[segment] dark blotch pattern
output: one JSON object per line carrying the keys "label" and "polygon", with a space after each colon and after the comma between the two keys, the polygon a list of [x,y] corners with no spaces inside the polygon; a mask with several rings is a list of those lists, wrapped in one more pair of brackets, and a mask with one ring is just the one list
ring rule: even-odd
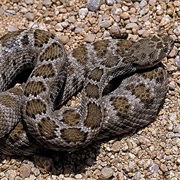
{"label": "dark blotch pattern", "polygon": [[39,95],[41,93],[46,91],[46,88],[44,84],[42,83],[44,82],[38,81],[39,82],[34,81],[30,81],[30,83],[29,81],[25,89],[24,93],[27,97],[28,96],[31,94],[35,96]]}
{"label": "dark blotch pattern", "polygon": [[87,50],[85,45],[82,45],[76,49],[73,50],[72,55],[73,57],[77,59],[77,61],[83,65],[85,65],[87,61],[88,57],[87,56]]}
{"label": "dark blotch pattern", "polygon": [[15,143],[20,140],[22,140],[20,139],[24,136],[25,132],[23,125],[20,121],[15,127],[12,132],[11,132],[9,136],[9,140],[11,143]]}
{"label": "dark blotch pattern", "polygon": [[24,35],[21,40],[22,45],[24,45],[25,46],[29,44],[29,40],[28,35]]}
{"label": "dark blotch pattern", "polygon": [[91,84],[87,84],[85,88],[86,92],[88,97],[90,97],[98,99],[100,95],[99,92],[99,87],[97,85]]}
{"label": "dark blotch pattern", "polygon": [[48,117],[44,118],[42,118],[40,122],[38,124],[39,132],[40,132],[42,136],[46,137],[48,139],[53,139],[57,137],[56,132],[55,134],[56,130],[56,126],[57,127],[54,121],[53,121]]}
{"label": "dark blotch pattern", "polygon": [[46,105],[39,99],[33,99],[29,101],[28,100],[26,107],[26,114],[30,117],[35,118],[35,115],[39,114],[46,113]]}
{"label": "dark blotch pattern", "polygon": [[19,36],[20,34],[23,30],[19,30],[17,31],[16,31],[9,33],[5,35],[0,38],[0,43],[1,41],[2,46],[6,46],[8,41],[13,40],[11,39],[17,38],[18,34]]}
{"label": "dark blotch pattern", "polygon": [[7,107],[12,108],[12,106],[15,106],[17,101],[16,98],[13,97],[9,95],[2,95],[1,94],[0,99],[1,104]]}
{"label": "dark blotch pattern", "polygon": [[50,78],[55,76],[55,73],[54,68],[52,64],[46,64],[42,65],[38,67],[33,71],[32,76],[39,77],[37,76],[42,76],[44,78]]}
{"label": "dark blotch pattern", "polygon": [[34,44],[35,46],[42,47],[44,43],[45,44],[48,43],[49,39],[49,38],[53,38],[54,36],[50,33],[46,31],[43,31],[43,34],[42,31],[43,30],[36,29],[34,32],[34,36],[35,40]]}
{"label": "dark blotch pattern", "polygon": [[93,44],[94,46],[94,50],[95,50],[98,57],[101,58],[105,56],[108,51],[109,43],[110,43],[109,40],[100,40],[102,41],[98,41]]}
{"label": "dark blotch pattern", "polygon": [[133,95],[134,95],[138,98],[145,104],[152,103],[152,100],[150,95],[151,93],[150,89],[145,86],[145,85],[141,83],[137,85],[131,90],[131,91]]}
{"label": "dark blotch pattern", "polygon": [[119,60],[118,56],[108,56],[107,59],[102,62],[102,64],[109,68],[116,66],[119,62]]}
{"label": "dark blotch pattern", "polygon": [[80,121],[80,117],[79,113],[76,112],[76,110],[67,110],[63,112],[63,117],[62,121],[66,124],[70,126],[72,126],[77,125]]}
{"label": "dark blotch pattern", "polygon": [[125,55],[128,51],[129,53],[129,49],[132,45],[134,43],[130,40],[120,40],[117,42],[117,46],[116,53],[120,55],[121,56]]}
{"label": "dark blotch pattern", "polygon": [[115,96],[111,97],[110,101],[112,101],[112,104],[117,112],[117,116],[121,117],[126,118],[130,115],[130,112],[131,106],[127,98],[125,97],[120,96],[114,97]]}
{"label": "dark blotch pattern", "polygon": [[92,70],[89,76],[89,78],[95,81],[99,81],[100,80],[102,75],[103,75],[103,70],[98,68],[99,67],[95,68],[96,69]]}
{"label": "dark blotch pattern", "polygon": [[89,103],[87,106],[87,110],[88,108],[87,113],[88,111],[87,117],[84,122],[84,125],[89,128],[96,129],[94,128],[99,128],[102,121],[102,116],[101,107],[97,105],[94,103]]}
{"label": "dark blotch pattern", "polygon": [[154,80],[157,82],[155,83],[161,83],[159,84],[163,83],[163,82],[165,79],[164,75],[165,77],[164,71],[162,67],[158,67],[160,68],[157,68],[151,71],[144,73],[142,73],[142,76],[146,79],[150,79],[151,81]]}
{"label": "dark blotch pattern", "polygon": [[80,129],[76,128],[68,128],[70,129],[65,129],[61,130],[61,137],[66,141],[69,143],[72,142],[76,142],[74,143],[79,142],[83,142],[85,141],[87,137],[87,133],[81,131]]}
{"label": "dark blotch pattern", "polygon": [[48,46],[44,52],[43,52],[39,58],[39,59],[41,62],[50,60],[54,60],[55,59],[63,56],[63,51],[64,53],[62,46],[61,46],[57,43],[55,42],[50,45],[52,46]]}

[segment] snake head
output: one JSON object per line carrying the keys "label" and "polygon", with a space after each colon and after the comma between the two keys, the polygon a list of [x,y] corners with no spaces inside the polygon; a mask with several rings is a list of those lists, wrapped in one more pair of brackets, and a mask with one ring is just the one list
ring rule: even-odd
{"label": "snake head", "polygon": [[155,36],[153,36],[153,37],[149,39],[150,38],[141,39],[132,45],[131,48],[132,48],[134,52],[133,56],[135,60],[136,59],[133,63],[132,61],[132,66],[136,67],[136,69],[140,69],[149,68],[154,66],[158,64],[164,57],[168,56],[174,45],[174,43],[172,39],[168,36],[161,37]]}

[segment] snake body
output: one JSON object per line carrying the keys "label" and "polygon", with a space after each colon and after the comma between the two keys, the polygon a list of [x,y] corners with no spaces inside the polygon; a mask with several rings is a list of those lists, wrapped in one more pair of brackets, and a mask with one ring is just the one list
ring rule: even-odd
{"label": "snake body", "polygon": [[[163,67],[159,64],[162,59],[167,56],[172,48],[173,43],[169,37],[165,37],[161,38],[156,36],[149,38],[141,39],[136,42],[130,40],[110,39],[103,40],[88,44],[83,45],[72,51],[67,55],[63,45],[60,40],[49,32],[37,29],[26,29],[8,33],[0,38],[0,88],[1,92],[0,97],[0,145],[3,153],[8,154],[30,154],[42,149],[46,149],[58,151],[73,151],[86,146],[96,139],[117,135],[143,127],[154,120],[166,93],[167,78],[167,74]],[[18,86],[9,89],[15,78],[26,69],[33,69],[25,84]],[[56,109],[62,106],[67,100],[81,90],[82,97],[81,104],[75,107],[64,107],[59,110]]]}

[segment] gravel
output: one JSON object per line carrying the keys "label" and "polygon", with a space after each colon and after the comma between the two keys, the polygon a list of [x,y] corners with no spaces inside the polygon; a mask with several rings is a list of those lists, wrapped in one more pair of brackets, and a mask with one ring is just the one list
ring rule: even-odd
{"label": "gravel", "polygon": [[[57,153],[46,155],[35,155],[28,157],[11,157],[0,154],[0,180],[19,180],[23,179],[28,180],[41,180],[45,179],[50,180],[66,180],[85,179],[89,180],[100,179],[124,180],[129,179],[136,179],[147,180],[145,179],[160,180],[164,179],[173,180],[177,180],[180,176],[180,160],[179,156],[180,142],[180,44],[176,43],[174,48],[167,59],[165,58],[163,62],[169,74],[168,92],[163,106],[161,109],[155,122],[134,134],[93,143],[88,147],[77,152],[71,153]],[[91,42],[111,36],[118,37],[119,34],[128,34],[128,38],[137,39],[140,37],[147,37],[156,34],[167,34],[172,37],[176,42],[180,41],[180,0],[169,1],[146,0],[138,1],[109,0],[101,1],[93,0],[83,1],[63,0],[59,1],[51,0],[43,0],[41,4],[35,0],[26,0],[22,1],[16,0],[7,0],[1,2],[0,9],[0,34],[3,35],[9,31],[13,31],[22,28],[39,28],[50,31],[58,36],[64,42],[67,52],[85,42]],[[76,104],[77,101],[73,99],[70,104]]]}

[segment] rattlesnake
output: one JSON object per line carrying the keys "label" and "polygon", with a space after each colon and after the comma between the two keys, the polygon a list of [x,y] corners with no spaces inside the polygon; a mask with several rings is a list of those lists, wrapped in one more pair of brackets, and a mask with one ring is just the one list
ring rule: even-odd
{"label": "rattlesnake", "polygon": [[[99,139],[113,135],[117,135],[143,127],[151,122],[155,119],[159,108],[166,93],[167,73],[159,63],[169,53],[172,48],[173,44],[172,40],[168,37],[161,38],[156,36],[149,38],[141,39],[136,42],[129,40],[111,39],[107,39],[80,46],[72,51],[67,56],[63,45],[59,39],[47,31],[36,29],[26,29],[8,33],[0,38],[0,87],[1,91],[0,98],[0,141],[1,151],[6,154],[30,154],[43,149],[59,151],[61,150],[70,151],[76,150],[88,145],[95,139]],[[27,69],[33,69],[26,83],[20,86],[9,88],[17,75]],[[58,110],[68,99],[81,90],[82,100],[81,105],[74,107],[64,107]]]}

